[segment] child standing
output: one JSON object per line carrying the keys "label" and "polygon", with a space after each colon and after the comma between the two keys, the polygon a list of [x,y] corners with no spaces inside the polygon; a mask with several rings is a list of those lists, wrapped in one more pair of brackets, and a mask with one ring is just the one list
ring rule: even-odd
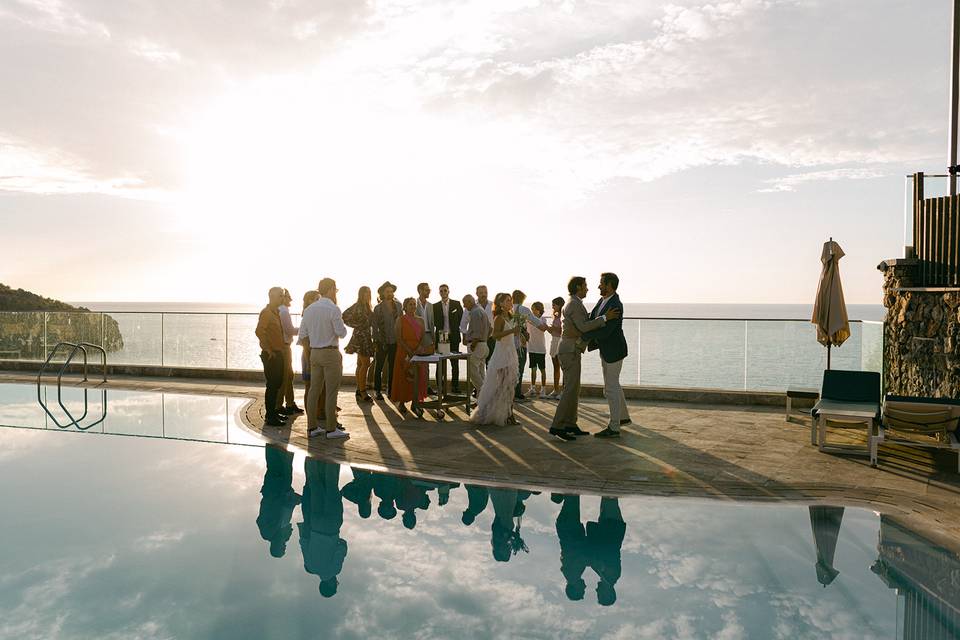
{"label": "child standing", "polygon": [[552,310],[553,316],[551,325],[547,329],[551,336],[549,351],[552,360],[554,381],[552,390],[548,398],[551,399],[559,399],[561,388],[561,369],[558,356],[558,350],[561,338],[562,330],[562,324],[561,315],[565,300],[561,297],[557,297],[552,300]]}
{"label": "child standing", "polygon": [[[546,325],[541,320],[539,324],[529,323],[529,338],[527,347],[531,377],[531,387],[530,392],[533,397],[539,396],[542,400],[547,397],[545,386],[546,385],[545,372],[546,345],[545,336]],[[545,312],[544,305],[540,302],[536,302],[531,305],[531,310],[535,318],[541,319]],[[538,368],[540,372],[541,388],[537,389],[537,372]]]}

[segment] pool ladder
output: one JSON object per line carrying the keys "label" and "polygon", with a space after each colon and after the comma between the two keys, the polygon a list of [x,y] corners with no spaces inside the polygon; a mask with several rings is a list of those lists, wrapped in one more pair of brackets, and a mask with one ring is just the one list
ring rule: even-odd
{"label": "pool ladder", "polygon": [[[83,382],[87,382],[88,355],[87,348],[99,351],[101,356],[102,374],[102,382],[106,383],[106,353],[102,346],[86,342],[73,343],[69,342],[58,342],[52,350],[37,374],[37,394],[38,402],[48,416],[58,428],[64,429],[74,425],[78,430],[85,431],[105,420],[107,410],[106,389],[100,388],[102,410],[100,418],[84,426],[80,425],[87,417],[89,408],[88,395],[89,389],[83,386],[84,402],[84,410],[79,419],[74,418],[62,401],[62,377],[78,351],[83,357]],[[59,351],[63,347],[71,349],[57,373],[57,399],[60,407],[69,420],[67,424],[61,424],[48,408],[42,394],[42,377],[55,354]]]}

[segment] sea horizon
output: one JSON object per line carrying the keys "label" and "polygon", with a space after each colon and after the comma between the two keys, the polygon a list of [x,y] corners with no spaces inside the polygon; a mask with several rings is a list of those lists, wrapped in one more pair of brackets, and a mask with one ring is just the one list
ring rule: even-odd
{"label": "sea horizon", "polygon": [[[800,303],[789,304],[777,303],[643,303],[625,302],[625,317],[658,318],[757,319],[810,320],[813,305]],[[72,301],[68,304],[85,307],[96,312],[133,312],[146,313],[153,312],[176,313],[258,313],[263,304],[211,302],[141,302],[119,301]],[[847,304],[849,320],[883,321],[886,309],[880,304]],[[353,303],[341,300],[341,308]],[[584,302],[589,305],[596,300],[588,299]],[[295,302],[293,311],[299,311],[299,307]],[[440,297],[433,297],[431,301],[436,302]],[[528,304],[536,299],[531,297]]]}

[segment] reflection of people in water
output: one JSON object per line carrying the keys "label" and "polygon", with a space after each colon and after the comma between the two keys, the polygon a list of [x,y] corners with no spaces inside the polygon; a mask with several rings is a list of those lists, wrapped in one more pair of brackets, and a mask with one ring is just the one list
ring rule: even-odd
{"label": "reflection of people in water", "polygon": [[373,475],[373,491],[380,501],[377,511],[381,518],[387,520],[391,520],[396,516],[397,512],[394,502],[399,495],[400,487],[400,483],[398,478],[391,475],[378,473]]}
{"label": "reflection of people in water", "polygon": [[565,593],[570,600],[583,600],[586,588],[583,573],[587,566],[591,567],[600,579],[596,589],[598,603],[606,607],[615,603],[617,597],[615,586],[621,575],[621,552],[626,526],[622,516],[617,498],[601,497],[599,518],[596,522],[590,521],[585,528],[581,521],[580,496],[566,495],[559,497],[562,505],[556,521],[556,526],[561,552],[561,570],[566,582]]}
{"label": "reflection of people in water", "polygon": [[424,484],[414,480],[405,478],[400,481],[400,489],[399,494],[396,500],[396,506],[398,510],[402,511],[402,520],[404,527],[411,530],[415,528],[417,520],[416,509],[426,510],[430,504],[430,499],[427,493],[427,488]]}
{"label": "reflection of people in water", "polygon": [[491,526],[491,543],[493,556],[497,561],[506,562],[521,551],[528,552],[528,548],[520,535],[520,516],[524,510],[523,500],[532,495],[528,492],[520,492],[515,489],[509,489],[489,488],[490,501],[494,509],[494,520]]}
{"label": "reflection of people in water", "polygon": [[338,487],[340,464],[323,462],[313,458],[307,458],[305,462],[306,481],[303,492],[302,508],[303,522],[299,523],[300,542],[305,571],[320,577],[319,591],[325,597],[331,597],[337,592],[338,584],[337,577],[341,572],[347,552],[347,543],[339,535],[343,520],[343,506],[341,493]]}
{"label": "reflection of people in water", "polygon": [[357,505],[359,514],[361,518],[366,519],[371,516],[372,508],[371,494],[373,490],[375,473],[351,467],[351,471],[353,476],[353,480],[342,488],[342,494],[344,498]]}
{"label": "reflection of people in water", "polygon": [[596,589],[598,603],[603,606],[609,606],[615,603],[617,597],[615,586],[621,575],[621,552],[626,526],[622,516],[617,498],[603,497],[600,503],[600,512],[597,522],[588,522],[586,526],[586,538],[590,564],[600,579]]}
{"label": "reflection of people in water", "polygon": [[462,515],[462,521],[464,525],[470,526],[475,520],[477,516],[485,510],[489,501],[489,492],[487,488],[481,486],[466,484],[465,486],[468,498],[468,504]]}
{"label": "reflection of people in water", "polygon": [[291,521],[294,508],[300,501],[300,496],[292,488],[293,462],[294,454],[277,445],[269,444],[265,447],[266,469],[261,490],[262,497],[257,522],[261,537],[270,543],[270,554],[278,559],[284,555],[287,543],[292,533]]}
{"label": "reflection of people in water", "polygon": [[565,592],[568,598],[573,601],[583,600],[586,588],[586,584],[583,578],[583,573],[587,565],[587,542],[585,530],[581,521],[580,508],[580,496],[572,495],[560,496],[562,506],[556,521],[556,529],[560,546],[560,555],[561,571],[566,581]]}

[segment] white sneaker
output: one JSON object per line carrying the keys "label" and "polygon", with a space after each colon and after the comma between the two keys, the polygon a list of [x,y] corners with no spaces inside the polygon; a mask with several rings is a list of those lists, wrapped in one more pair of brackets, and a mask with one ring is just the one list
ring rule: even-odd
{"label": "white sneaker", "polygon": [[338,428],[332,431],[326,433],[326,439],[333,439],[348,438],[350,437],[349,433],[345,431],[338,427]]}
{"label": "white sneaker", "polygon": [[326,433],[325,429],[322,427],[318,427],[308,431],[308,437],[316,437],[322,435]]}
{"label": "white sneaker", "polygon": [[549,397],[545,390],[543,389],[541,389],[539,396],[540,399],[546,399]]}

